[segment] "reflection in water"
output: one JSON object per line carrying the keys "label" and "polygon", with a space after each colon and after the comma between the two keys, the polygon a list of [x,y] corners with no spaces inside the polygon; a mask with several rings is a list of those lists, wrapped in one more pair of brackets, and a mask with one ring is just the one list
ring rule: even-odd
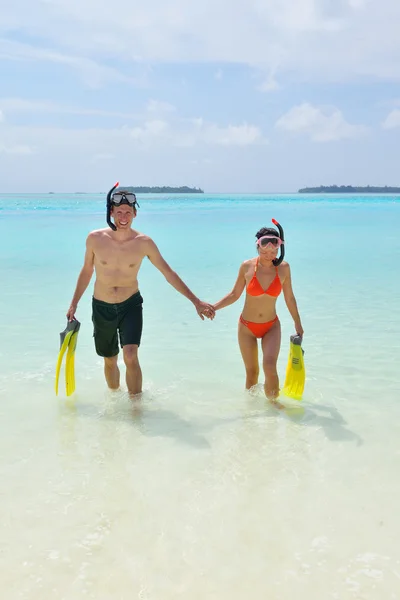
{"label": "reflection in water", "polygon": [[[347,600],[352,597],[341,571],[361,583],[356,558],[364,560],[362,539],[374,536],[374,554],[367,566],[378,573],[394,563],[386,542],[373,531],[369,515],[377,504],[387,511],[386,487],[370,489],[365,456],[355,454],[367,452],[368,460],[377,455],[343,417],[339,406],[287,401],[285,411],[278,411],[261,395],[226,390],[209,397],[191,391],[189,398],[179,389],[146,391],[140,401],[132,402],[124,393],[114,394],[93,391],[53,405],[56,420],[49,420],[48,434],[27,464],[20,466],[20,480],[29,491],[29,503],[22,493],[10,501],[8,510],[18,515],[13,521],[13,544],[5,556],[15,576],[16,565],[26,564],[26,584],[20,589],[22,598],[41,600],[44,590],[52,589],[57,597],[76,598],[138,597],[171,600],[179,597],[202,598],[215,597],[242,600],[251,588],[256,597],[309,597],[315,587],[324,590],[328,573],[332,592]],[[347,460],[352,460],[351,490],[345,478]],[[348,510],[352,515],[352,547],[349,542]],[[33,541],[29,548],[22,541],[28,529]],[[2,583],[13,586],[9,579],[3,578]],[[43,408],[38,420],[49,412]],[[335,498],[334,519],[331,498]]]}

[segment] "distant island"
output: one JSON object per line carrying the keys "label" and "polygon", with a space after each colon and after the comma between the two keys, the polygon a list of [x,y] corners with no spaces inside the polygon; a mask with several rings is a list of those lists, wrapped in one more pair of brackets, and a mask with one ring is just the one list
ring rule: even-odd
{"label": "distant island", "polygon": [[400,193],[400,187],[394,187],[386,186],[382,187],[372,186],[366,186],[362,187],[356,186],[340,186],[334,185],[332,186],[306,187],[298,190],[298,193],[388,193]]}
{"label": "distant island", "polygon": [[178,193],[186,194],[190,194],[197,193],[202,194],[205,192],[199,188],[194,188],[186,186],[177,187],[161,186],[149,186],[151,187],[141,186],[136,187],[132,186],[120,186],[120,189],[128,190],[137,193],[159,193],[163,194],[169,193],[180,194]]}

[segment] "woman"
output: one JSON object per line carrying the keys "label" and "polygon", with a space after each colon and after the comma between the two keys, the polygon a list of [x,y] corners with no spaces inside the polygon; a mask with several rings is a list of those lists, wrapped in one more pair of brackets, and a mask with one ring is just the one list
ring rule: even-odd
{"label": "woman", "polygon": [[[303,329],[297,307],[296,301],[292,288],[290,268],[288,262],[283,262],[284,252],[284,236],[282,228],[276,220],[271,221],[278,227],[279,232],[273,228],[262,228],[256,234],[256,240],[257,257],[244,261],[240,267],[237,280],[231,292],[214,304],[215,312],[237,301],[246,286],[246,295],[245,302],[238,326],[238,340],[246,371],[246,390],[258,383],[259,369],[257,340],[261,338],[261,344],[263,355],[263,368],[265,376],[264,390],[267,397],[275,406],[282,408],[281,404],[276,400],[279,395],[279,380],[277,372],[277,361],[280,349],[281,337],[281,329],[280,322],[276,313],[276,301],[282,291],[289,311],[294,321],[294,326],[298,335],[303,336]],[[280,249],[280,257],[276,257]]]}

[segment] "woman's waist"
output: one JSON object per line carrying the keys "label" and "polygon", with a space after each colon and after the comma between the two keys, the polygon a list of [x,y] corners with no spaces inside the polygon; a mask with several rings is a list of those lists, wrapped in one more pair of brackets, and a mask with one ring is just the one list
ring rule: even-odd
{"label": "woman's waist", "polygon": [[263,323],[274,320],[277,316],[276,309],[276,302],[274,301],[265,306],[264,302],[261,307],[257,302],[255,303],[251,301],[249,302],[246,301],[243,308],[241,315],[244,320],[256,323]]}

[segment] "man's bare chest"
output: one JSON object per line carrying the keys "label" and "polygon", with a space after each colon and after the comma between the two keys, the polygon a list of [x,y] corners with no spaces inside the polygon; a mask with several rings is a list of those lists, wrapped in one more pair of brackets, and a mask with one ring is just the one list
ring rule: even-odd
{"label": "man's bare chest", "polygon": [[133,268],[139,266],[143,258],[140,245],[133,240],[126,242],[116,242],[112,241],[101,244],[94,248],[95,259],[95,263],[100,266],[116,269]]}

